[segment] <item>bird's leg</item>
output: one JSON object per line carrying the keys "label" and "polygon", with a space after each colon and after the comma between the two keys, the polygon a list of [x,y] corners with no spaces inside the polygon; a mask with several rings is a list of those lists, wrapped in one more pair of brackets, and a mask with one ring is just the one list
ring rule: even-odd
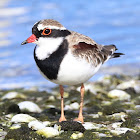
{"label": "bird's leg", "polygon": [[64,90],[62,85],[60,85],[59,88],[60,88],[61,100],[61,116],[59,120],[59,122],[66,121],[66,119],[64,115],[64,102],[63,98]]}
{"label": "bird's leg", "polygon": [[84,94],[85,90],[84,85],[83,83],[81,86],[81,100],[79,113],[78,118],[74,119],[74,121],[81,121],[79,122],[84,123],[83,114],[82,116],[83,104]]}

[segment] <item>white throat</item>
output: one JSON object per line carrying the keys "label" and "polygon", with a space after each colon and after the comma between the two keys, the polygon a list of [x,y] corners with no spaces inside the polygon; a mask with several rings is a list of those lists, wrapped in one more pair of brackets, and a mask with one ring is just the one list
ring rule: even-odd
{"label": "white throat", "polygon": [[36,42],[37,46],[35,52],[36,55],[39,60],[43,60],[47,58],[54,52],[55,52],[62,42],[63,41],[63,37],[51,38],[46,38],[40,37],[38,41]]}

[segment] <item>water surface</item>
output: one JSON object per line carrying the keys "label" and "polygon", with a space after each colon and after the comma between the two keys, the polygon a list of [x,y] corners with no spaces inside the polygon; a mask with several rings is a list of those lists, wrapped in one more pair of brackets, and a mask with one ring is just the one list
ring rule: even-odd
{"label": "water surface", "polygon": [[[0,88],[9,88],[22,87],[39,86],[50,87],[55,86],[43,78],[38,71],[35,64],[33,57],[34,44],[29,44],[21,47],[21,42],[28,38],[31,34],[31,28],[35,22],[41,19],[46,19],[51,18],[59,21],[67,28],[79,32],[88,36],[95,40],[97,43],[104,44],[115,44],[119,50],[118,51],[127,54],[120,58],[111,60],[103,66],[106,67],[124,65],[128,64],[128,65],[133,67],[134,63],[137,64],[140,62],[140,53],[139,49],[140,39],[140,17],[139,19],[140,11],[140,0],[119,0],[115,1],[107,0],[106,1],[100,0],[79,0],[75,1],[73,0],[69,1],[61,0],[39,0],[25,0],[21,1],[17,0],[1,0],[0,5]],[[96,78],[98,74],[94,77]]]}

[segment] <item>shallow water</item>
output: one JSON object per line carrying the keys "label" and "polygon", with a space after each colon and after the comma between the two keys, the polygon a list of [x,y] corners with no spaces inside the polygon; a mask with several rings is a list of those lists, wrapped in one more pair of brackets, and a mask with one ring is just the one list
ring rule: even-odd
{"label": "shallow water", "polygon": [[101,44],[115,44],[119,50],[118,51],[127,54],[120,58],[111,60],[104,65],[104,67],[118,65],[138,63],[140,62],[140,53],[139,49],[140,39],[139,40],[140,32],[140,17],[139,19],[140,11],[140,0],[123,0],[112,1],[108,0],[104,1],[98,0],[100,1],[82,0],[78,1],[52,0],[45,1],[45,0],[38,1],[38,0],[23,1],[15,0],[1,0],[0,5],[0,88],[30,87],[31,86],[42,86],[51,87],[55,85],[47,81],[41,76],[36,67],[33,57],[34,44],[29,44],[21,47],[21,42],[23,41],[31,35],[31,28],[35,22],[41,19],[46,19],[51,18],[55,19],[59,21],[66,27],[71,30],[76,31],[91,37],[97,42]]}

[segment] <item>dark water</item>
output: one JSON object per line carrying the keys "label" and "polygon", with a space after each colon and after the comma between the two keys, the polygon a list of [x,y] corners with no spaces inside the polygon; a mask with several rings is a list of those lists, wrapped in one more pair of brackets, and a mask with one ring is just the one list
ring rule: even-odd
{"label": "dark water", "polygon": [[63,0],[39,0],[8,0],[1,0],[0,5],[0,88],[30,87],[31,86],[42,86],[51,87],[55,85],[47,81],[41,76],[36,67],[33,57],[34,44],[30,44],[23,46],[20,45],[22,41],[28,38],[31,34],[31,28],[35,22],[41,19],[46,19],[51,18],[59,21],[66,27],[71,30],[76,31],[91,37],[97,42],[101,44],[115,44],[119,50],[118,51],[126,54],[126,55],[118,59],[111,60],[104,65],[104,67],[123,64],[140,63],[140,0],[119,0],[115,1],[107,0],[73,0],[69,1]]}

